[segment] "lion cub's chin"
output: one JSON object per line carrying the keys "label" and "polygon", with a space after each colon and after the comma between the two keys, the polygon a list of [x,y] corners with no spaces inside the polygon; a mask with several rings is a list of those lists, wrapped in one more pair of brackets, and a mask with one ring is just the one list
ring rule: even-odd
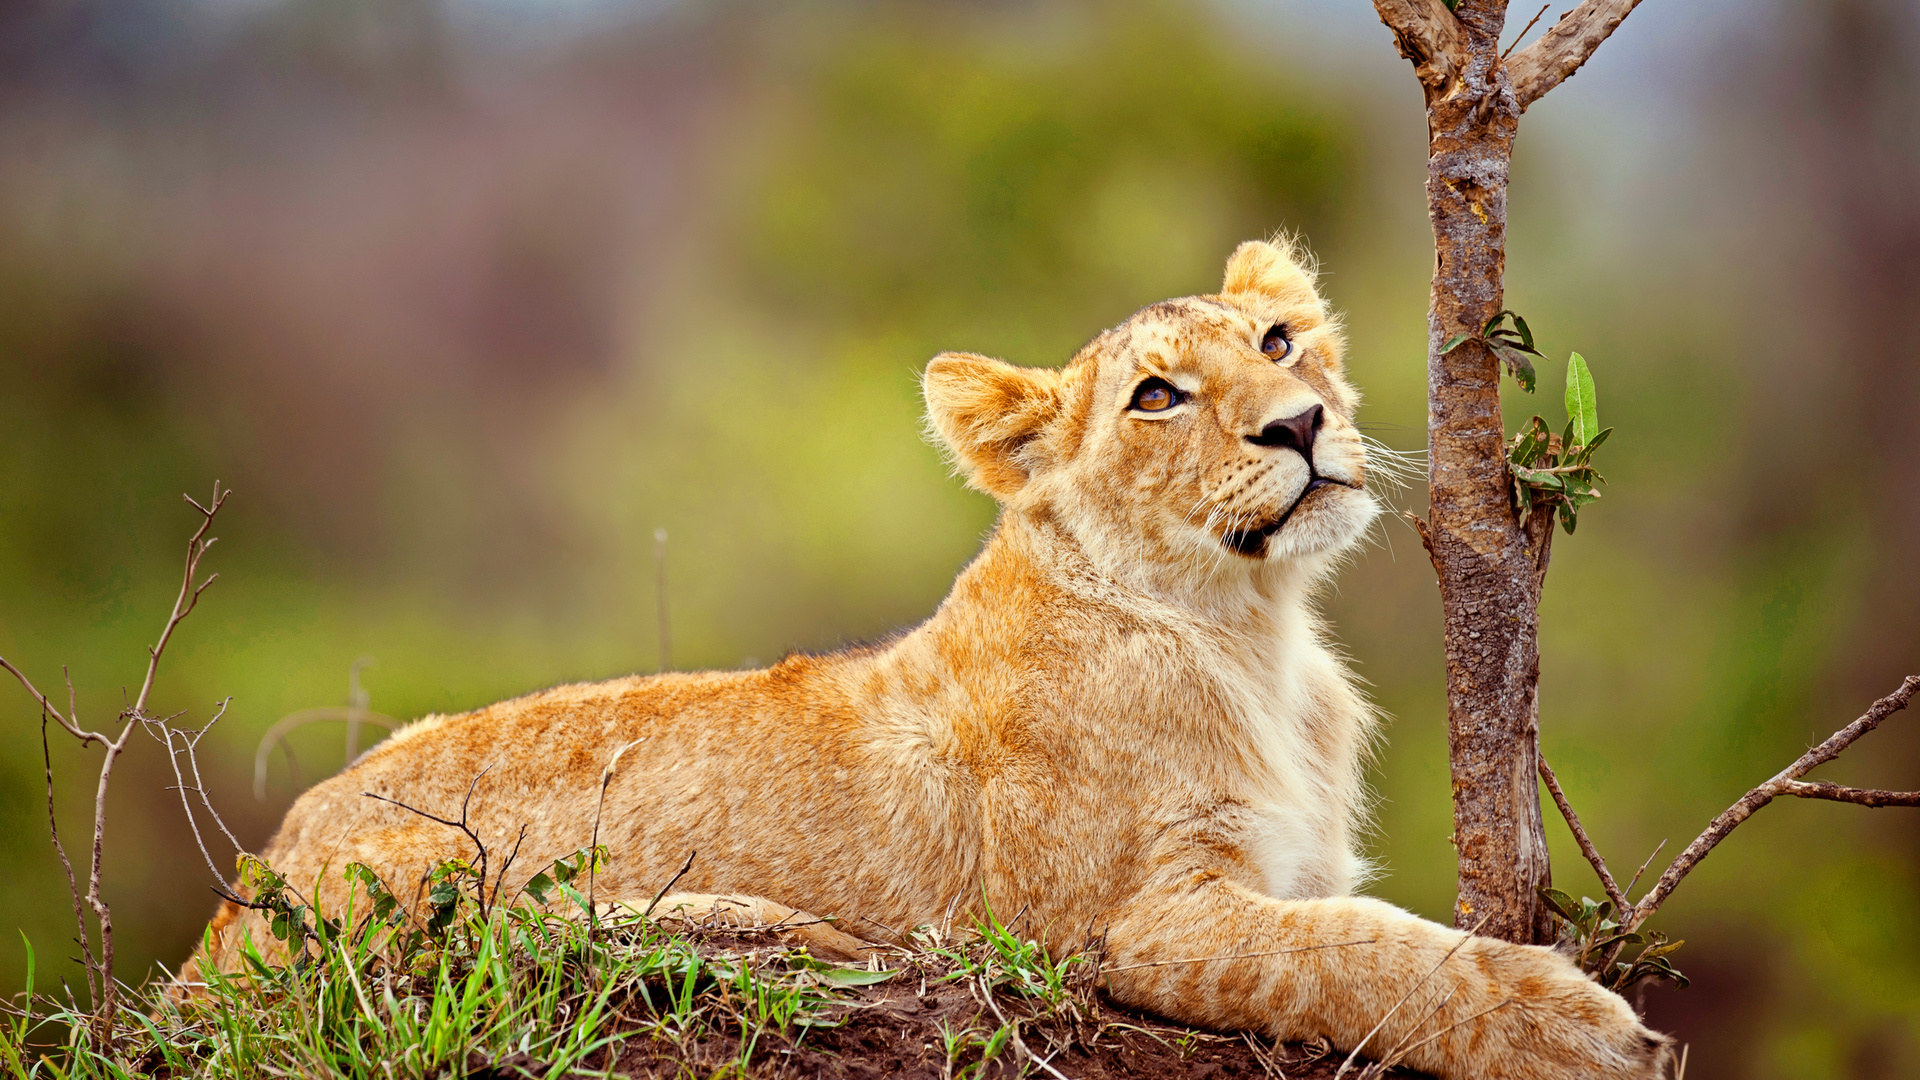
{"label": "lion cub's chin", "polygon": [[1342,486],[1327,486],[1306,495],[1290,514],[1244,529],[1209,538],[1210,542],[1250,565],[1337,555],[1357,546],[1381,511],[1373,497],[1363,490]]}

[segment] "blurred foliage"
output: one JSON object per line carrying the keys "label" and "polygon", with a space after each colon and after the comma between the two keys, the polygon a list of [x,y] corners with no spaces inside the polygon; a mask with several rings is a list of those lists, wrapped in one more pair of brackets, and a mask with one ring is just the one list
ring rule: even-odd
{"label": "blurred foliage", "polygon": [[[400,717],[465,708],[555,682],[653,668],[655,528],[666,527],[676,664],[729,667],[882,635],[926,616],[993,520],[990,501],[962,490],[921,436],[917,370],[941,348],[1051,365],[1143,303],[1211,288],[1233,243],[1284,228],[1309,238],[1351,329],[1368,430],[1404,449],[1422,444],[1427,236],[1410,75],[1378,92],[1329,76],[1350,59],[1247,17],[1159,4],[861,4],[687,9],[523,54],[480,41],[438,6],[358,4],[352,27],[320,0],[260,8],[139,52],[97,3],[91,37],[62,22],[0,96],[0,565],[0,651],[47,685],[70,663],[84,716],[114,713],[164,615],[191,515],[177,498],[221,478],[239,490],[208,565],[223,575],[167,655],[159,707],[195,710],[234,695],[207,770],[243,842],[261,842],[296,789],[276,757],[264,806],[247,798],[254,742],[281,715],[342,700],[350,663],[370,654],[372,708]],[[1702,214],[1664,236],[1647,206],[1690,183],[1729,203],[1761,169],[1671,176],[1622,204],[1596,188],[1590,155],[1650,151],[1588,144],[1580,113],[1531,113],[1516,168],[1508,299],[1537,318],[1544,352],[1579,343],[1609,394],[1609,505],[1556,547],[1543,615],[1543,743],[1600,847],[1630,869],[1665,836],[1681,844],[1728,802],[1893,685],[1858,656],[1920,654],[1920,642],[1861,623],[1902,556],[1885,523],[1914,490],[1865,466],[1804,480],[1805,461],[1868,460],[1850,368],[1880,355],[1776,329],[1805,300]],[[1920,1067],[1920,824],[1898,812],[1795,803],[1761,813],[1703,863],[1657,920],[1687,944],[1690,991],[1650,990],[1653,1015],[1695,1042],[1690,1076],[1783,1076],[1910,1074]],[[1394,722],[1378,768],[1380,896],[1444,919],[1453,893],[1440,657],[1431,575],[1410,533],[1391,523],[1328,598],[1339,634]],[[213,906],[153,748],[136,745],[116,779],[106,856],[125,972],[179,960]],[[0,694],[0,899],[52,967],[71,917],[45,837],[38,745],[24,698]],[[1910,787],[1920,747],[1903,717],[1833,778]],[[84,821],[92,759],[56,743],[63,822]],[[305,783],[339,763],[339,731],[315,724],[294,736]],[[1549,822],[1561,887],[1593,891],[1577,851]],[[1752,190],[1769,235],[1822,228]],[[0,981],[16,986],[24,955],[0,949]],[[1512,431],[1535,403],[1514,394]]]}

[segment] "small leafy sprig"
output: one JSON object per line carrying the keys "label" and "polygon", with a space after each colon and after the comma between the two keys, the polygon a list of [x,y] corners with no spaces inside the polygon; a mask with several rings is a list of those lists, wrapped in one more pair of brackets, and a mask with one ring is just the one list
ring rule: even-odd
{"label": "small leafy sprig", "polygon": [[1595,384],[1590,370],[1580,353],[1571,353],[1568,366],[1565,404],[1569,419],[1563,435],[1554,436],[1543,419],[1536,415],[1514,438],[1508,454],[1513,479],[1515,503],[1523,525],[1536,507],[1558,512],[1561,527],[1570,534],[1576,530],[1578,508],[1601,497],[1597,487],[1606,481],[1591,464],[1592,455],[1614,430],[1598,428]]}
{"label": "small leafy sprig", "polygon": [[1478,334],[1459,333],[1453,336],[1440,348],[1443,356],[1469,341],[1476,340],[1484,342],[1506,366],[1525,391],[1535,391],[1536,373],[1529,356],[1546,358],[1535,346],[1533,336],[1525,319],[1513,311],[1503,309],[1488,321]]}
{"label": "small leafy sprig", "polygon": [[[1666,979],[1685,989],[1689,981],[1666,958],[1684,945],[1684,940],[1669,941],[1660,931],[1643,932],[1623,930],[1612,900],[1595,901],[1583,896],[1577,901],[1561,890],[1543,886],[1538,892],[1553,914],[1563,925],[1563,938],[1572,946],[1574,959],[1584,971],[1595,978],[1603,986],[1620,994],[1645,980],[1655,978]],[[1620,952],[1633,945],[1644,946],[1631,961],[1620,960]]]}

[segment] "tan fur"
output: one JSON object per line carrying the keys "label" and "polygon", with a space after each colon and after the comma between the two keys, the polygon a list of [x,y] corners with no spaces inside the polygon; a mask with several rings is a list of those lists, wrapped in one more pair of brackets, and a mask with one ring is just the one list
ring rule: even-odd
{"label": "tan fur", "polygon": [[[838,918],[817,945],[844,952],[982,909],[1022,918],[1058,952],[1104,934],[1112,996],[1185,1022],[1352,1047],[1412,989],[1369,1047],[1379,1052],[1445,1031],[1409,1054],[1409,1064],[1453,1078],[1655,1077],[1666,1043],[1553,950],[1474,938],[1440,964],[1465,935],[1350,892],[1366,873],[1354,836],[1365,810],[1361,765],[1375,722],[1309,605],[1315,584],[1375,518],[1338,329],[1292,250],[1251,242],[1232,254],[1221,294],[1157,303],[1094,339],[1064,369],[1023,369],[964,353],[936,357],[923,380],[931,424],[970,481],[1005,507],[995,533],[929,621],[885,646],[790,658],[768,670],[638,677],[556,688],[463,715],[419,721],[299,799],[263,855],[300,887],[338,905],[347,861],[369,863],[399,892],[437,860],[470,854],[461,834],[362,795],[371,791],[449,816],[478,774],[472,818],[498,858],[524,825],[528,836],[507,887],[589,842],[602,773],[618,753],[599,833],[612,852],[598,895],[643,908],[695,848],[693,866],[663,907],[688,917],[812,921],[786,904]],[[1323,407],[1311,469],[1336,483],[1305,494],[1310,464],[1296,449],[1248,442],[1271,422]],[[258,915],[226,911],[213,923],[214,948],[188,964],[232,968],[240,932],[266,941]],[[1136,385],[1156,374],[1192,394],[1189,402],[1152,417],[1128,409]],[[1277,364],[1259,351],[1264,331],[1286,324],[1295,351]],[[1281,522],[1286,523],[1246,555],[1228,548],[1229,533]]]}

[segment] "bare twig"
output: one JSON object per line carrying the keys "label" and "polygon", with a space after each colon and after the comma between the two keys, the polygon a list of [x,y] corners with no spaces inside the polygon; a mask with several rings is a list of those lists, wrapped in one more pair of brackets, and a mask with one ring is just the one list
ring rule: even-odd
{"label": "bare twig", "polygon": [[1066,1076],[1050,1064],[1050,1060],[1041,1058],[1029,1047],[1020,1033],[1018,1021],[1010,1021],[995,1001],[992,988],[984,972],[979,978],[981,996],[1004,1027],[1009,1030],[1011,1043],[1022,1057],[1057,1080],[1069,1080]]}
{"label": "bare twig", "polygon": [[1361,1080],[1382,1073],[1404,1058],[1404,1054],[1412,1049],[1407,1044],[1435,1017],[1448,1005],[1463,987],[1462,982],[1457,984],[1424,1016],[1410,1028],[1394,1046],[1373,1065],[1363,1072]]}
{"label": "bare twig", "polygon": [[1889,806],[1920,806],[1920,791],[1891,791],[1879,789],[1863,789],[1843,786],[1825,782],[1810,782],[1792,781],[1786,785],[1784,793],[1798,797],[1846,802],[1875,808]]}
{"label": "bare twig", "polygon": [[[1646,895],[1627,914],[1622,929],[1632,932],[1650,917],[1698,862],[1745,819],[1783,793],[1816,798],[1840,797],[1841,801],[1863,802],[1867,805],[1911,805],[1901,800],[1864,802],[1865,797],[1888,795],[1900,796],[1906,793],[1871,792],[1816,783],[1799,783],[1799,778],[1816,767],[1831,760],[1894,713],[1905,708],[1920,689],[1920,675],[1906,677],[1898,689],[1875,702],[1867,712],[1806,753],[1768,781],[1756,787],[1715,818],[1701,834],[1670,864]],[[1856,793],[1863,798],[1829,796],[1828,791]]]}
{"label": "bare twig", "polygon": [[486,883],[488,879],[488,849],[477,833],[469,823],[469,810],[470,802],[478,783],[494,767],[490,764],[473,777],[462,803],[459,820],[452,820],[436,815],[395,799],[371,792],[362,792],[363,796],[391,804],[430,821],[460,830],[476,848],[478,883],[475,890],[476,900],[480,903],[482,920],[486,918],[489,910]]}
{"label": "bare twig", "polygon": [[627,742],[616,749],[603,769],[590,839],[588,869],[588,891],[589,940],[597,933],[597,920],[595,896],[599,847],[598,838],[607,791],[623,754],[642,740],[636,739]]}
{"label": "bare twig", "polygon": [[[237,853],[244,850],[212,805],[201,778],[197,762],[197,744],[222,718],[230,703],[230,698],[221,703],[213,717],[199,729],[179,729],[164,720],[144,720],[148,733],[165,746],[176,782],[173,787],[179,794],[188,823],[203,857],[216,881],[224,881],[225,877],[209,853],[188,796],[189,792],[197,794],[203,807]],[[181,771],[180,758],[185,755],[192,783]]]}
{"label": "bare twig", "polygon": [[522,824],[519,830],[513,847],[497,872],[492,900],[493,906],[498,907],[500,891],[503,886],[512,863],[516,860],[529,829],[528,824]]}
{"label": "bare twig", "polygon": [[90,1000],[98,1000],[98,991],[95,982],[95,964],[85,920],[85,906],[72,866],[59,835],[55,810],[55,792],[46,727],[47,713],[43,705],[42,720],[42,739],[47,789],[47,805],[52,842],[67,878],[78,930],[78,941],[82,952]]}
{"label": "bare twig", "polygon": [[661,888],[642,914],[642,918],[649,917],[664,897],[672,888],[690,869],[698,850],[690,850],[687,858],[682,866]]}
{"label": "bare twig", "polygon": [[1507,66],[1516,99],[1522,111],[1577,71],[1641,0],[1586,0],[1563,16],[1535,42],[1513,56]]}
{"label": "bare twig", "polygon": [[1499,1010],[1513,1003],[1513,999],[1508,998],[1486,1009],[1462,1019],[1408,1047],[1404,1054],[1410,1054],[1430,1042],[1441,1037],[1463,1025]]}
{"label": "bare twig", "polygon": [[1501,55],[1503,59],[1515,49],[1551,6],[1551,0],[1549,0],[1523,28]]}
{"label": "bare twig", "polygon": [[1335,1075],[1334,1080],[1342,1080],[1346,1075],[1365,1046],[1426,982],[1450,959],[1475,936],[1491,917],[1490,913],[1484,917],[1470,930],[1419,980],[1402,995],[1399,999],[1351,1051]]}
{"label": "bare twig", "polygon": [[1604,859],[1597,850],[1582,825],[1579,818],[1564,793],[1543,753],[1536,757],[1539,774],[1546,785],[1556,805],[1565,819],[1581,851],[1595,870],[1608,896],[1613,902],[1617,911],[1626,912],[1631,906],[1612,876]]}
{"label": "bare twig", "polygon": [[[109,1054],[114,1046],[118,983],[112,976],[115,952],[111,909],[101,892],[107,797],[114,768],[136,727],[167,722],[149,715],[147,708],[164,650],[181,621],[193,610],[200,595],[217,579],[217,573],[196,584],[199,563],[216,539],[206,535],[231,492],[215,483],[211,500],[204,506],[189,496],[183,496],[203,516],[200,525],[188,541],[182,584],[157,643],[150,647],[147,670],[136,699],[121,711],[119,734],[112,736],[82,728],[77,714],[76,693],[68,675],[69,705],[64,714],[16,667],[1,657],[0,666],[12,674],[42,708],[43,755],[48,779],[50,832],[75,896],[83,958],[87,969],[96,1041]],[[50,717],[85,747],[98,742],[104,749],[94,800],[94,824],[86,892],[82,895],[54,821],[50,752],[45,739],[45,721]],[[84,919],[85,908],[94,915],[96,954],[89,944]]]}
{"label": "bare twig", "polygon": [[1630,894],[1654,859],[1665,846],[1670,838],[1664,838],[1643,862],[1622,893]]}
{"label": "bare twig", "polygon": [[182,584],[171,614],[156,644],[149,649],[149,665],[138,696],[131,710],[133,714],[143,716],[157,673],[161,655],[178,625],[196,606],[199,597],[218,577],[217,572],[196,586],[194,581],[201,558],[217,539],[206,536],[218,512],[231,494],[231,490],[222,491],[217,481],[209,505],[203,506],[189,496],[182,497],[201,513],[203,520],[198,530],[189,538]]}
{"label": "bare twig", "polygon": [[1383,22],[1394,34],[1399,53],[1414,64],[1417,79],[1430,89],[1437,89],[1450,81],[1464,64],[1468,52],[1463,29],[1457,18],[1440,0],[1374,0],[1375,11]]}

